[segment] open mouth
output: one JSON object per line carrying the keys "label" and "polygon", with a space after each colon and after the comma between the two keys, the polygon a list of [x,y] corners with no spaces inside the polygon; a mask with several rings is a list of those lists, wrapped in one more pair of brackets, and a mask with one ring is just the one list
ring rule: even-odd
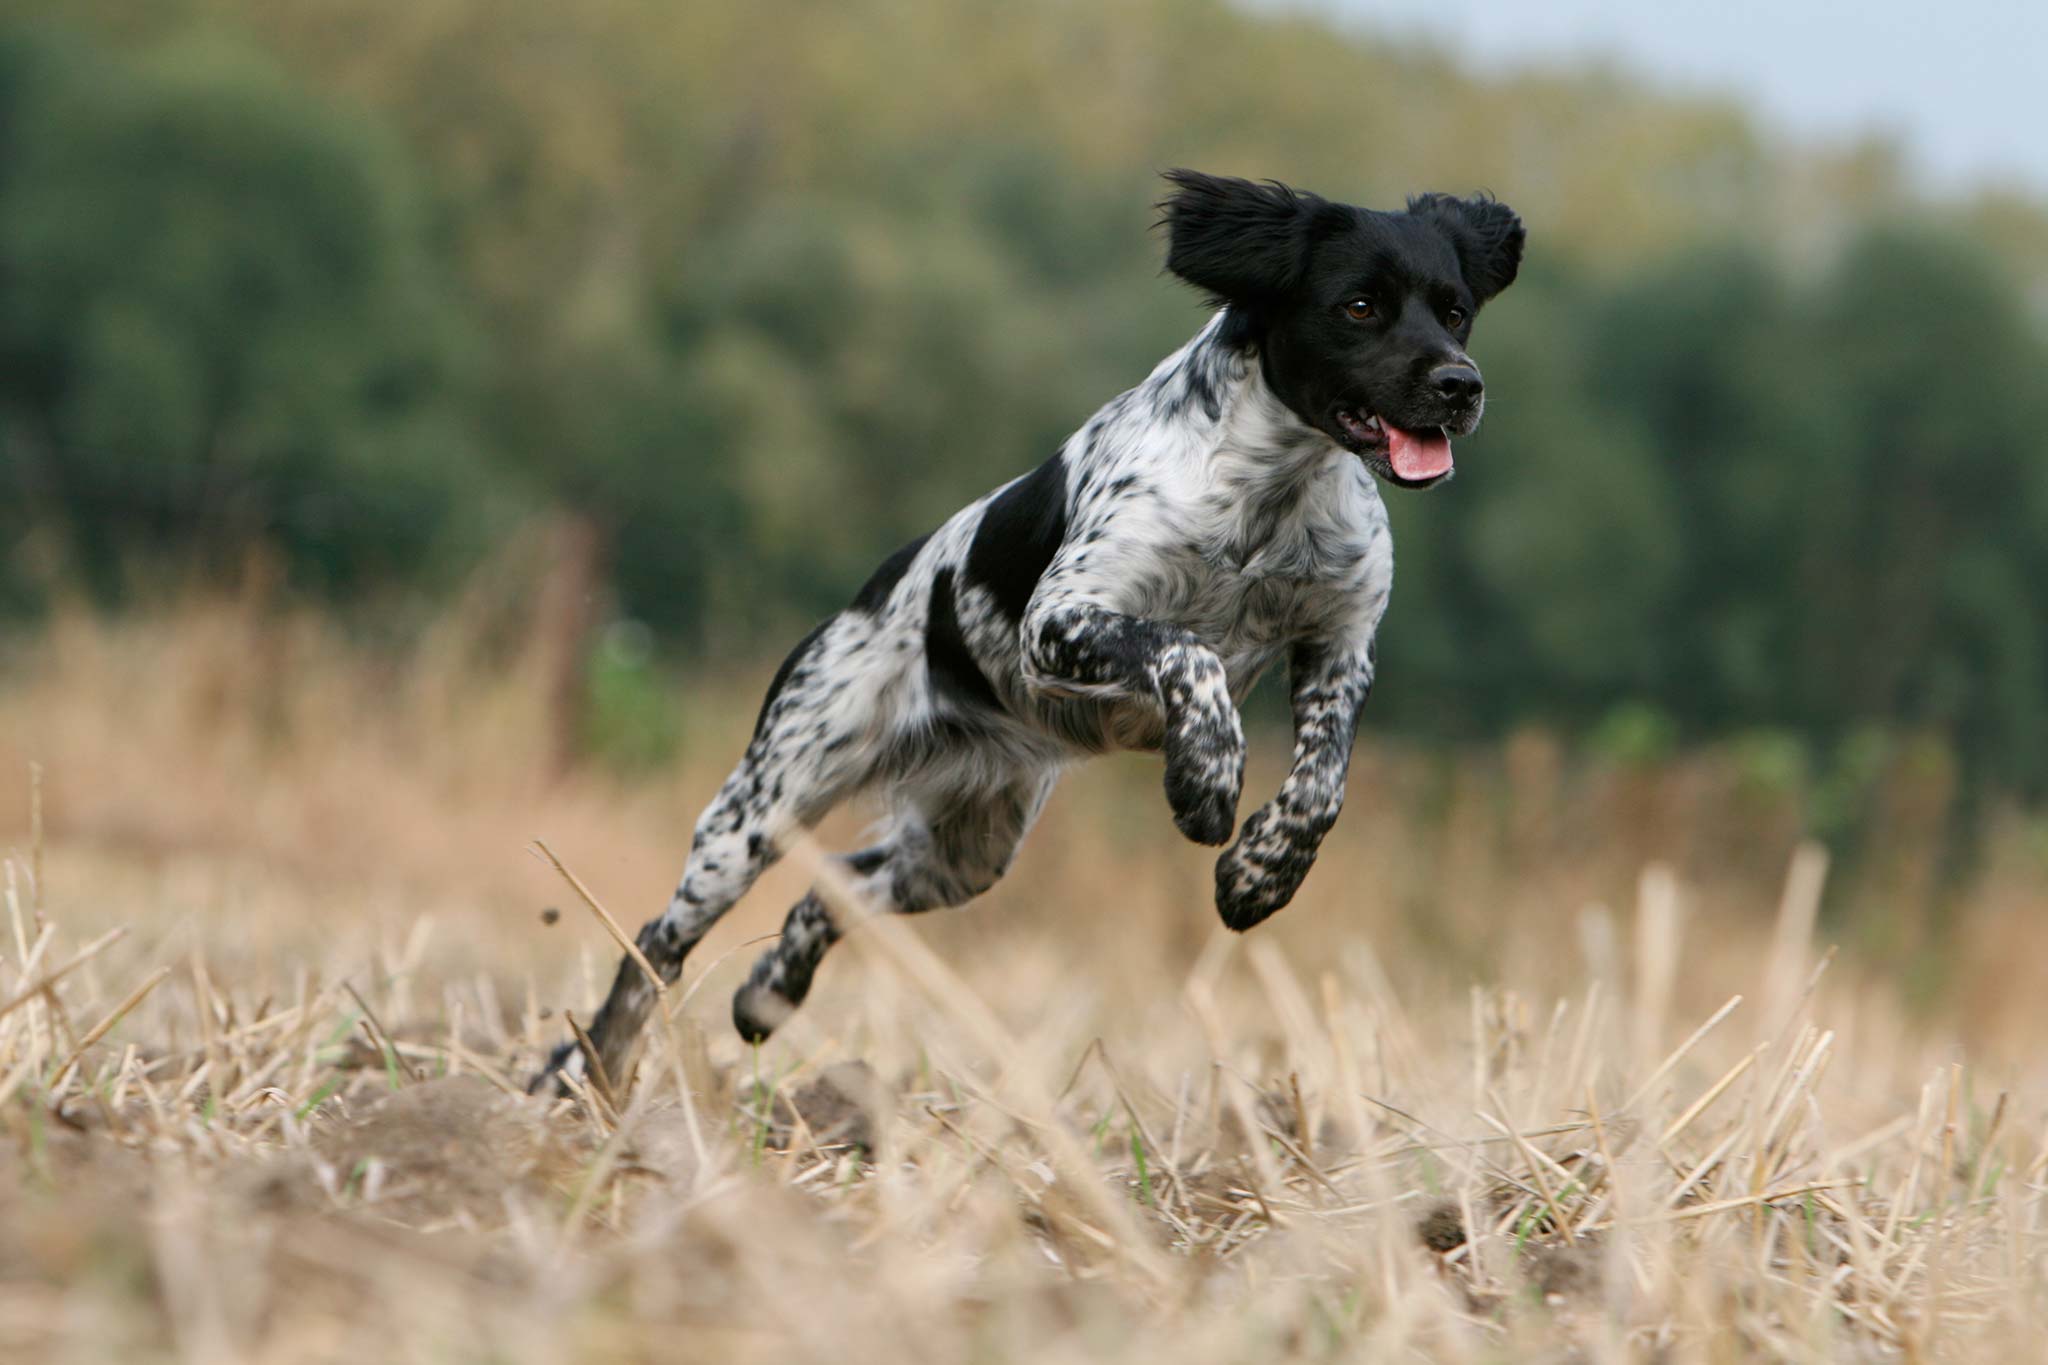
{"label": "open mouth", "polygon": [[1334,416],[1342,444],[1365,460],[1378,475],[1401,486],[1422,487],[1439,481],[1452,473],[1453,463],[1449,438],[1441,426],[1408,431],[1385,422],[1380,416],[1347,408],[1337,410]]}

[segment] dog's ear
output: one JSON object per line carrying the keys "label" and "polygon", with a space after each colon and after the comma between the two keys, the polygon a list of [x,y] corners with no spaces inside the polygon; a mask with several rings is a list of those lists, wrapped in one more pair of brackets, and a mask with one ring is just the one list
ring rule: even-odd
{"label": "dog's ear", "polygon": [[1220,302],[1253,305],[1282,296],[1299,284],[1307,263],[1314,225],[1326,201],[1274,182],[1260,183],[1177,168],[1164,174],[1176,191],[1159,205],[1169,238],[1167,269]]}
{"label": "dog's ear", "polygon": [[1457,252],[1466,281],[1478,302],[1483,303],[1512,284],[1518,273],[1526,235],[1521,219],[1510,208],[1485,194],[1463,199],[1438,192],[1411,197],[1407,212],[1433,221],[1449,236]]}

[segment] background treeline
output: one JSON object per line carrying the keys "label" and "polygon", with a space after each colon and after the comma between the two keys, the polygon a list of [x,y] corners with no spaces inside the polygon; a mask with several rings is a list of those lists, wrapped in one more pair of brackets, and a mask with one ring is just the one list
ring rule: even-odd
{"label": "background treeline", "polygon": [[1649,750],[1682,738],[1748,735],[1765,765],[1854,764],[1887,734],[1939,735],[1970,771],[2036,793],[2048,758],[2048,217],[2020,198],[1920,202],[1887,147],[1782,148],[1729,104],[1663,97],[1602,69],[1479,79],[1440,54],[1307,18],[1191,0],[986,6],[941,0],[673,4],[673,0],[327,0],[285,5],[236,0],[13,2],[0,11],[0,603],[19,620],[69,590],[117,600],[164,569],[231,571],[261,544],[301,589],[346,605],[436,600],[512,528],[545,517],[572,525],[619,616],[648,624],[668,660],[765,656],[845,597],[879,555],[1042,456],[1200,323],[1198,302],[1160,277],[1150,224],[1157,169],[1177,163],[1280,179],[1388,205],[1414,189],[1493,189],[1531,224],[1530,268],[1481,323],[1491,416],[1444,493],[1392,498],[1401,562],[1376,714],[1413,735],[1482,736],[1534,718]]}

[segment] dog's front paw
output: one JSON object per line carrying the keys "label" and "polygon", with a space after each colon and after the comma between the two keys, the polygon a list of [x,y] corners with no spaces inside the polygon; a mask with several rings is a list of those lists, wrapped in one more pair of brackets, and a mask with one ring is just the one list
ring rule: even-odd
{"label": "dog's front paw", "polygon": [[1176,826],[1186,838],[1198,844],[1214,847],[1227,843],[1234,829],[1236,802],[1235,793],[1214,789],[1202,791],[1178,791],[1169,784],[1168,794]]}
{"label": "dog's front paw", "polygon": [[1234,709],[1226,712],[1227,724],[1214,720],[1184,728],[1167,742],[1165,790],[1176,826],[1187,838],[1202,845],[1219,846],[1229,841],[1234,825],[1243,782],[1244,748]]}
{"label": "dog's front paw", "polygon": [[1244,780],[1245,748],[1241,720],[1231,699],[1223,666],[1213,653],[1197,646],[1179,645],[1163,651],[1154,668],[1167,723],[1164,738],[1165,792],[1177,826],[1188,839],[1213,847],[1229,841]]}
{"label": "dog's front paw", "polygon": [[1304,842],[1288,821],[1276,817],[1272,806],[1261,808],[1246,821],[1237,843],[1219,858],[1215,868],[1217,909],[1226,927],[1239,932],[1248,930],[1288,905],[1314,862],[1315,844]]}

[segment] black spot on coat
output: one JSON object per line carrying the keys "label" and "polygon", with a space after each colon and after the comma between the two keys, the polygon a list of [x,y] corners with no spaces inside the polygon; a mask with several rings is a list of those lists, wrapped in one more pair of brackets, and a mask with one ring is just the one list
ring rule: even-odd
{"label": "black spot on coat", "polygon": [[969,649],[957,616],[954,571],[949,566],[934,576],[926,626],[925,652],[933,691],[954,701],[1001,710],[1001,701]]}
{"label": "black spot on coat", "polygon": [[1005,490],[988,505],[969,550],[965,567],[967,581],[989,590],[998,609],[1013,622],[1020,621],[1039,580],[1057,552],[1065,536],[1067,526],[1065,461],[1058,454]]}
{"label": "black spot on coat", "polygon": [[876,570],[855,596],[850,608],[870,615],[878,614],[886,603],[891,592],[908,570],[919,552],[930,538],[929,534],[919,537],[890,555]]}
{"label": "black spot on coat", "polygon": [[822,622],[803,637],[779,666],[764,697],[754,730],[754,735],[757,739],[764,730],[774,703],[787,686],[803,660],[830,625],[837,619],[836,615]]}

